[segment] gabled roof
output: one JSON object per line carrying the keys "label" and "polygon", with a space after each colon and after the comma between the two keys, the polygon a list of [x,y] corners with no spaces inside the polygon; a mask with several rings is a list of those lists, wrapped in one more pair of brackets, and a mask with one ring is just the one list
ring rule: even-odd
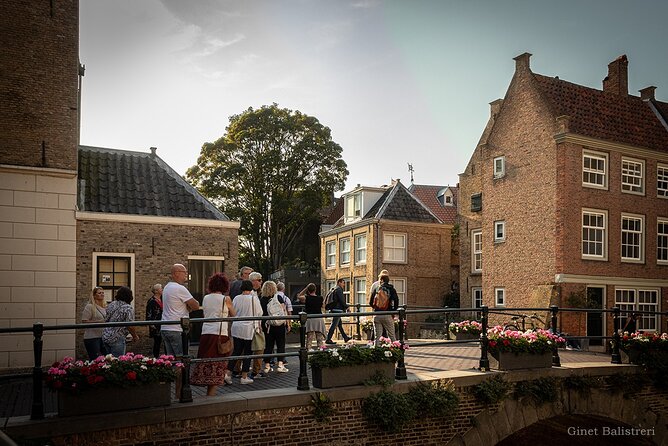
{"label": "gabled roof", "polygon": [[[566,115],[570,117],[568,126],[569,132],[599,139],[623,143],[668,153],[668,131],[650,107],[648,101],[644,101],[638,96],[614,94],[564,81],[557,78],[534,74],[540,89],[553,108],[556,117]],[[668,110],[668,104],[655,100],[651,101],[665,117]]]}
{"label": "gabled roof", "polygon": [[337,221],[343,217],[344,207],[344,202],[343,197],[338,197],[340,198],[335,198],[335,203],[331,211],[328,216],[326,216],[323,222],[323,225],[333,225],[337,223]]}
{"label": "gabled roof", "polygon": [[[456,223],[458,200],[458,187],[452,186],[422,185],[412,184],[408,190],[435,214],[442,222],[452,224]],[[439,192],[448,187],[453,193],[453,200],[455,202],[451,205],[443,205],[438,199]]]}
{"label": "gabled roof", "polygon": [[121,214],[193,218],[229,221],[228,217],[219,210],[154,153],[137,152],[87,146],[79,146],[78,157],[78,209],[82,211]]}
{"label": "gabled roof", "polygon": [[385,219],[392,220],[413,222],[432,223],[443,223],[435,214],[409,191],[400,181],[396,181],[394,185],[386,190],[385,192],[364,217],[364,219],[369,218]]}

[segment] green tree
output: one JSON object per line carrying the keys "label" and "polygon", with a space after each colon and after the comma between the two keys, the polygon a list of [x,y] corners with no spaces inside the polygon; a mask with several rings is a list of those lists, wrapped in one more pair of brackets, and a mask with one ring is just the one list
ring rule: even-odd
{"label": "green tree", "polygon": [[330,129],[313,117],[289,109],[279,108],[276,103],[256,109],[250,108],[240,114],[231,117],[224,136],[214,142],[203,145],[196,165],[188,169],[186,177],[203,194],[223,210],[231,219],[240,221],[240,256],[266,275],[281,266],[285,254],[305,224],[324,207],[330,205],[333,192],[343,188],[348,174],[347,166],[341,156],[342,148],[332,140]]}

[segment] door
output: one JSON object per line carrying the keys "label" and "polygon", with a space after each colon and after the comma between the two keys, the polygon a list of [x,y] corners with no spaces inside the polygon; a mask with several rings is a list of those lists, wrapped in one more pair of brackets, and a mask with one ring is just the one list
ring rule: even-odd
{"label": "door", "polygon": [[[224,260],[216,258],[209,259],[205,258],[189,258],[188,263],[189,280],[187,286],[191,294],[201,305],[204,297],[207,293],[207,286],[209,278],[215,273],[224,271]],[[191,342],[198,342],[201,335],[202,323],[193,323],[191,327]],[[198,310],[190,313],[190,318],[203,318],[203,310]]]}
{"label": "door", "polygon": [[[587,328],[586,332],[587,336],[603,336],[604,318],[602,313],[595,313],[591,312],[587,314]],[[597,287],[587,286],[587,300],[589,308],[604,309],[604,301],[605,287]],[[603,339],[593,339],[589,341],[589,345],[596,346],[603,346]]]}

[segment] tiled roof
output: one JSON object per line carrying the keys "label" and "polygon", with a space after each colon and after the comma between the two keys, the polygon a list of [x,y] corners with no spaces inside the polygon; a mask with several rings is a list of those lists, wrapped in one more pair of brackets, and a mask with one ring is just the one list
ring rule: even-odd
{"label": "tiled roof", "polygon": [[430,210],[413,195],[408,190],[401,182],[397,181],[394,186],[385,191],[385,192],[374,206],[369,211],[364,218],[374,218],[402,221],[430,223],[443,223]]}
{"label": "tiled roof", "polygon": [[331,211],[328,216],[324,219],[323,224],[326,225],[333,225],[343,216],[344,210],[344,202],[343,197],[339,197],[336,201]]}
{"label": "tiled roof", "polygon": [[[570,116],[569,125],[569,132],[581,135],[648,148],[663,152],[668,152],[668,131],[659,120],[648,104],[638,97],[629,95],[624,96],[578,85],[555,78],[534,74],[542,92],[551,104],[556,116],[566,115]],[[668,108],[668,104],[654,100],[654,104],[664,115]]]}
{"label": "tiled roof", "polygon": [[194,218],[228,221],[228,217],[207,200],[192,186],[155,154],[85,146],[79,146],[78,157],[79,184],[78,189],[78,207],[80,211],[138,215]]}
{"label": "tiled roof", "polygon": [[[409,191],[434,213],[439,219],[445,223],[453,224],[456,222],[458,197],[458,187],[454,186],[419,185],[413,184],[409,187]],[[447,187],[453,192],[453,205],[443,205],[438,199],[438,192]]]}

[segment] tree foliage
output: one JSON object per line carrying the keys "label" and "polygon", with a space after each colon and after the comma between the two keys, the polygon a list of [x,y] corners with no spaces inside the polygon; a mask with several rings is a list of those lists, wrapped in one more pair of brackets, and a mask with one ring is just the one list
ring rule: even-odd
{"label": "tree foliage", "polygon": [[330,203],[334,191],[343,189],[348,173],[347,166],[341,156],[342,148],[332,140],[330,129],[313,117],[289,109],[279,108],[276,103],[256,109],[249,108],[242,113],[231,117],[224,136],[214,142],[203,145],[196,165],[187,170],[186,177],[205,196],[221,208],[231,219],[240,221],[240,255],[265,274],[280,267],[286,252],[309,219]]}

